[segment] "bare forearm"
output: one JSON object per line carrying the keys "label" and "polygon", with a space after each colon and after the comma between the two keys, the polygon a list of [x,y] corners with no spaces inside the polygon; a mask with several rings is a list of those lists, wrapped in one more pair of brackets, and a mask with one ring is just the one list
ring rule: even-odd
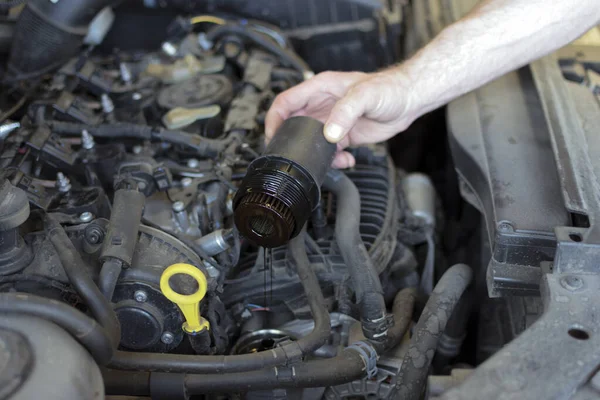
{"label": "bare forearm", "polygon": [[[271,138],[283,121],[293,115],[306,115],[325,121],[324,134],[328,141],[338,144],[340,150],[346,147],[383,141],[404,130],[418,117],[502,75],[567,44],[588,30],[600,21],[600,0],[486,0],[466,17],[445,29],[431,42],[405,63],[377,73],[366,74],[360,73],[324,72],[277,96],[266,118],[266,134]],[[340,168],[352,166],[355,162],[350,153],[338,152],[334,165]]]}
{"label": "bare forearm", "polygon": [[463,19],[449,26],[411,59],[397,68],[405,82],[401,87],[410,89],[409,107],[411,111],[420,115],[436,108],[510,71],[520,67],[567,44],[588,30],[600,21],[600,5],[597,0],[489,0],[484,2]]}

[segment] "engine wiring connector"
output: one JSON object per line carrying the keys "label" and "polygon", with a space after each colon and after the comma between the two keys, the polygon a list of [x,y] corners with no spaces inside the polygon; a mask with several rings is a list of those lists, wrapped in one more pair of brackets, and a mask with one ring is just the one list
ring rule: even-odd
{"label": "engine wiring connector", "polygon": [[[210,329],[210,323],[200,315],[200,304],[207,292],[207,280],[203,272],[191,264],[182,263],[178,263],[172,265],[165,269],[161,276],[160,283],[160,288],[164,296],[178,306],[182,312],[186,321],[183,325],[184,332],[193,335],[202,331]],[[187,295],[178,293],[171,287],[170,280],[173,276],[179,274],[189,276],[196,280],[198,287],[197,292]]]}

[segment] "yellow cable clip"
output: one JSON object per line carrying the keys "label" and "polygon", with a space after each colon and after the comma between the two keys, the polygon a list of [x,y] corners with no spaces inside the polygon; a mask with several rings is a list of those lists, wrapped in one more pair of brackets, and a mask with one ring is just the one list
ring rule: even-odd
{"label": "yellow cable clip", "polygon": [[[184,331],[191,334],[210,328],[209,322],[200,316],[199,306],[201,301],[205,296],[207,289],[207,280],[203,272],[191,264],[179,263],[170,266],[163,271],[160,281],[160,287],[162,292],[165,297],[177,305],[181,310],[186,320],[183,326]],[[181,274],[190,276],[196,280],[198,284],[198,290],[194,293],[189,295],[185,295],[175,292],[171,287],[169,282],[170,278],[177,274]]]}

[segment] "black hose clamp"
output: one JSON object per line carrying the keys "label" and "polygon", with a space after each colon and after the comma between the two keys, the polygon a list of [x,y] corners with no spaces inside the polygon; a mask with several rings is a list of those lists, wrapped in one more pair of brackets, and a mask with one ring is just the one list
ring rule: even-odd
{"label": "black hose clamp", "polygon": [[361,319],[363,333],[367,338],[375,341],[379,341],[383,342],[386,338],[388,329],[394,325],[393,316],[391,315],[386,315],[376,320]]}
{"label": "black hose clamp", "polygon": [[378,355],[374,347],[369,343],[365,341],[358,341],[346,347],[346,350],[353,350],[357,352],[362,358],[366,368],[367,375],[367,379],[373,378],[377,375],[378,369],[377,367]]}

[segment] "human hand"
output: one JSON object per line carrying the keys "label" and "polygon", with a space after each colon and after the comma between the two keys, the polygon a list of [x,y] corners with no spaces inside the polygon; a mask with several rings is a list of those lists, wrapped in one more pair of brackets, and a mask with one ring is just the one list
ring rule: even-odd
{"label": "human hand", "polygon": [[267,142],[271,139],[284,120],[293,116],[310,116],[325,123],[324,134],[327,140],[338,145],[338,150],[332,165],[336,168],[351,168],[355,163],[354,156],[342,150],[347,147],[384,141],[407,128],[419,114],[412,110],[408,79],[396,68],[376,73],[344,72],[324,72],[278,95],[267,114],[265,123]]}

